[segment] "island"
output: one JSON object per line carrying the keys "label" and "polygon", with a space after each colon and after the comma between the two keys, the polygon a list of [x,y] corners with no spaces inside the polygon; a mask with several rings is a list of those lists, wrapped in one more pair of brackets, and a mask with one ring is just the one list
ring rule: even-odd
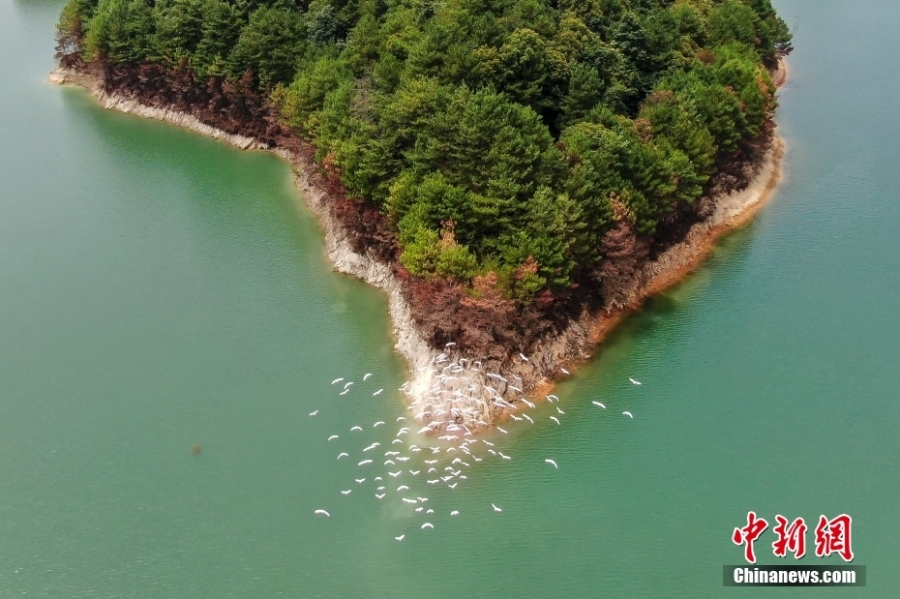
{"label": "island", "polygon": [[747,219],[776,185],[784,145],[775,133],[776,86],[786,76],[782,57],[791,51],[791,31],[765,0],[70,0],[59,17],[56,82],[86,86],[104,106],[182,125],[245,148],[275,151],[294,165],[298,188],[323,225],[328,254],[336,268],[386,290],[398,348],[410,364],[411,380],[403,387],[423,434],[490,429],[526,402],[548,394],[553,382],[569,374],[619,320],[698,265],[718,236]]}

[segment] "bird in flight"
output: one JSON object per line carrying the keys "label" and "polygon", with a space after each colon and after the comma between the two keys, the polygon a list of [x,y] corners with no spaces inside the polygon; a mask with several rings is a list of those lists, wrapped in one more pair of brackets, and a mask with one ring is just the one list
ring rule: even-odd
{"label": "bird in flight", "polygon": [[598,406],[604,409],[607,407],[602,403],[598,401],[592,401],[593,404]]}
{"label": "bird in flight", "polygon": [[327,517],[331,517],[330,516],[329,512],[328,512],[323,509],[318,509],[316,510],[315,510],[314,514],[319,515],[323,515]]}
{"label": "bird in flight", "polygon": [[495,512],[502,512],[502,509],[492,503],[492,507]]}
{"label": "bird in flight", "polygon": [[403,541],[405,537],[405,534],[401,534],[401,535],[393,538],[398,541]]}
{"label": "bird in flight", "polygon": [[635,385],[642,385],[642,383],[641,382],[636,380],[633,378],[629,377],[630,382]]}
{"label": "bird in flight", "polygon": [[557,464],[554,460],[550,459],[545,459],[545,462],[552,465],[557,469],[558,469],[558,465]]}
{"label": "bird in flight", "polygon": [[623,415],[627,415],[629,418],[633,419],[633,416],[631,412],[629,411],[623,411]]}
{"label": "bird in flight", "polygon": [[315,410],[308,415],[311,416],[311,417],[317,415],[317,414],[319,411],[320,410]]}

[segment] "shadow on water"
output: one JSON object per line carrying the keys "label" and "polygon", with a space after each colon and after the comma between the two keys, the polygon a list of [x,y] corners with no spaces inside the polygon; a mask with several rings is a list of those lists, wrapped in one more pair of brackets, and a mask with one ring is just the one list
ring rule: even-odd
{"label": "shadow on water", "polygon": [[637,337],[649,337],[658,332],[660,326],[671,324],[673,320],[678,320],[677,315],[686,316],[690,314],[691,301],[696,299],[716,280],[727,280],[743,270],[750,256],[754,239],[758,233],[758,222],[755,220],[721,238],[701,265],[682,280],[664,292],[647,299],[641,307],[610,333],[600,346],[613,346],[627,339]]}

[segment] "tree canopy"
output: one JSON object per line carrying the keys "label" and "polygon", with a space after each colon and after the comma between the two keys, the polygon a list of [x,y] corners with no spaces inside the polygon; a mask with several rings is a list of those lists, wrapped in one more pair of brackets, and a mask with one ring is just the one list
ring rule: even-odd
{"label": "tree canopy", "polygon": [[775,106],[774,87],[767,70],[790,45],[790,32],[767,0],[157,0],[70,0],[60,20],[60,38],[70,47],[74,36],[83,59],[121,64],[153,63],[190,68],[199,78],[239,79],[248,77],[276,104],[284,122],[317,148],[318,158],[336,166],[349,194],[375,202],[391,220],[402,250],[401,262],[414,276],[454,278],[465,285],[490,273],[506,296],[527,302],[542,290],[561,290],[603,261],[600,239],[622,221],[638,235],[652,236],[670,213],[699,199],[712,174],[746,142],[762,134]]}

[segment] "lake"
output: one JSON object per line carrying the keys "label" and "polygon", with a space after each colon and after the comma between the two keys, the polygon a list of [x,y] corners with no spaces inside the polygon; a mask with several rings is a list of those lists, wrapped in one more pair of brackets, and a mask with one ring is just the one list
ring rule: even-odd
{"label": "lake", "polygon": [[[779,131],[787,143],[783,184],[751,224],[726,238],[697,273],[629,319],[557,393],[562,416],[551,404],[485,438],[507,461],[481,448],[455,489],[426,483],[427,468],[446,468],[451,456],[409,452],[410,461],[382,465],[407,411],[399,389],[406,367],[394,351],[385,296],[357,280],[333,273],[326,259],[319,226],[294,189],[289,166],[271,154],[238,150],[172,126],[100,109],[84,90],[45,83],[53,64],[54,26],[62,4],[55,0],[0,0],[0,343],[0,597],[97,598],[372,598],[844,597],[844,589],[722,589],[722,565],[742,563],[744,551],[730,540],[751,509],[774,525],[775,514],[805,518],[812,530],[820,514],[853,516],[854,563],[868,566],[868,586],[854,595],[890,598],[900,589],[900,383],[897,376],[900,351],[900,204],[895,169],[900,157],[899,4],[871,0],[855,3],[778,0],[775,7],[796,32],[790,79],[780,91]],[[756,544],[760,563],[784,563],[771,554],[771,528]],[[840,557],[815,558],[811,529],[803,565],[842,564]],[[418,514],[400,496],[428,497]]]}

